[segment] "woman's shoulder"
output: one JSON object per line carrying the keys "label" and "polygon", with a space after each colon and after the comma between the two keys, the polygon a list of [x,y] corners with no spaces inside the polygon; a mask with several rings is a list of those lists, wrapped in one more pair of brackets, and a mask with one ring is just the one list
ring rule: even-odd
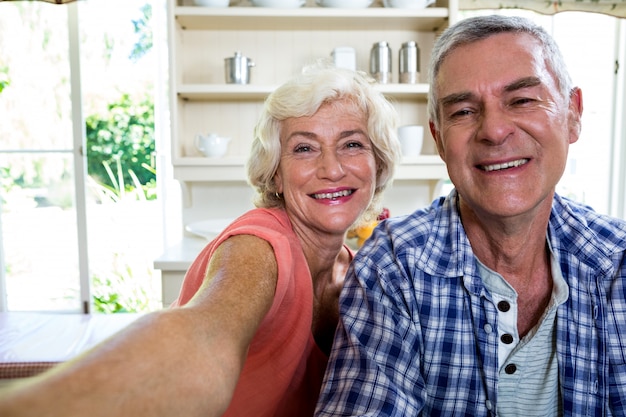
{"label": "woman's shoulder", "polygon": [[277,208],[255,208],[246,212],[237,218],[228,226],[226,230],[234,228],[249,227],[270,228],[275,230],[280,229],[281,231],[292,230],[291,222],[285,210]]}

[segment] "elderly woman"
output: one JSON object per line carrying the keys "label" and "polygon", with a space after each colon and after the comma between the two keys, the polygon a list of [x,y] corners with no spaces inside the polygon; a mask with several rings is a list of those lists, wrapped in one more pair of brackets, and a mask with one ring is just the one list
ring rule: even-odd
{"label": "elderly woman", "polygon": [[0,406],[0,415],[88,415],[281,416],[305,416],[313,414],[338,317],[338,297],[352,254],[344,243],[347,230],[357,222],[372,220],[380,210],[380,195],[389,184],[398,155],[395,111],[366,76],[359,72],[316,65],[277,89],[267,99],[257,127],[248,166],[248,180],[257,192],[256,208],[239,217],[206,247],[190,268],[174,308],[145,317],[80,360],[62,365],[43,377],[41,382],[16,393]]}

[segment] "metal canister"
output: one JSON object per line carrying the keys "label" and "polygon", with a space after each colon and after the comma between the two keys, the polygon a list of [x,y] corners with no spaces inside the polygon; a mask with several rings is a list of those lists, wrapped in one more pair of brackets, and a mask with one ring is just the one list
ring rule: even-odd
{"label": "metal canister", "polygon": [[233,84],[248,84],[250,80],[250,68],[256,65],[250,58],[243,56],[238,50],[233,57],[225,58],[225,75],[226,83]]}
{"label": "metal canister", "polygon": [[370,74],[380,83],[387,83],[391,82],[392,61],[391,58],[391,49],[386,41],[381,41],[374,44],[371,50],[370,57]]}
{"label": "metal canister", "polygon": [[413,84],[418,82],[420,68],[419,53],[419,49],[415,41],[409,41],[402,44],[399,54],[399,83],[408,83]]}

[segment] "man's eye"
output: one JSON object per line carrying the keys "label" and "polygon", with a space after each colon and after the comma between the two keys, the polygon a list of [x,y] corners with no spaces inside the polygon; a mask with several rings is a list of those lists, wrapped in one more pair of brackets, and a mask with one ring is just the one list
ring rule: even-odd
{"label": "man's eye", "polygon": [[473,112],[468,109],[461,109],[463,110],[456,111],[450,114],[450,118],[452,119],[465,117],[471,115],[472,113]]}
{"label": "man's eye", "polygon": [[535,102],[535,99],[528,97],[520,97],[522,98],[517,98],[513,100],[512,101],[512,105],[517,106],[522,106],[531,103]]}

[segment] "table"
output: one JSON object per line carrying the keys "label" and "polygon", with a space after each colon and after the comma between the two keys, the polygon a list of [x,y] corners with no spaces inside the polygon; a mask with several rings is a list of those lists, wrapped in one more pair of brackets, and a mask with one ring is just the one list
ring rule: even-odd
{"label": "table", "polygon": [[92,347],[128,325],[140,317],[142,313],[98,314],[72,314],[28,312],[2,312],[0,316],[0,380],[5,379],[23,378],[36,375],[62,362],[69,360]]}

